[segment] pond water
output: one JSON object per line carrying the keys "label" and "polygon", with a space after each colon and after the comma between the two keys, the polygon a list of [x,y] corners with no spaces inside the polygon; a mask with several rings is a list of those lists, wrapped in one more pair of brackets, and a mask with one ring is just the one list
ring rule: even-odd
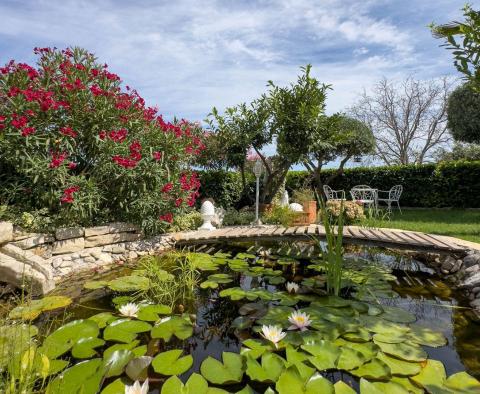
{"label": "pond water", "polygon": [[[448,376],[463,370],[480,379],[480,326],[468,318],[468,301],[452,291],[429,269],[420,261],[406,255],[387,250],[359,247],[346,248],[345,258],[353,282],[370,281],[367,286],[353,286],[342,293],[344,299],[351,300],[352,304],[341,305],[333,298],[322,296],[323,279],[316,258],[317,252],[309,243],[290,245],[259,244],[251,245],[213,245],[202,249],[222,262],[215,271],[203,271],[198,283],[204,283],[210,275],[219,273],[228,274],[227,283],[218,283],[196,287],[189,299],[181,301],[180,310],[191,315],[195,322],[194,335],[184,341],[174,338],[166,343],[149,344],[149,352],[182,349],[193,356],[193,366],[179,377],[184,383],[193,372],[200,373],[202,362],[209,356],[221,360],[223,352],[240,353],[243,341],[250,338],[261,340],[259,323],[276,324],[281,317],[267,314],[268,305],[286,313],[294,307],[310,311],[314,302],[319,305],[319,314],[312,315],[312,320],[321,320],[320,327],[312,324],[314,329],[326,335],[324,337],[342,349],[346,344],[371,342],[371,336],[386,337],[387,346],[395,346],[403,340],[394,338],[397,334],[383,328],[370,331],[366,340],[361,330],[350,335],[334,330],[352,323],[351,319],[360,314],[371,327],[378,323],[379,312],[373,307],[367,311],[363,306],[381,304],[389,314],[387,321],[395,329],[396,325],[407,325],[414,320],[416,325],[442,333],[448,343],[422,347],[430,359],[441,360]],[[115,310],[112,300],[118,293],[102,290],[84,290],[67,310],[66,320],[84,319],[101,312]],[[242,382],[222,387],[231,392],[238,392],[247,384],[257,393],[263,393],[276,384],[259,382],[244,375]],[[340,380],[359,390],[359,375],[341,370],[330,370],[321,374],[333,382]],[[149,376],[151,392],[159,392],[166,377],[150,372]],[[291,300],[295,297],[285,291],[287,280],[300,284],[300,293],[305,296],[299,300]],[[299,351],[302,340],[298,331],[289,331],[287,342]],[[110,278],[131,273],[129,268],[110,274]],[[439,342],[439,338],[428,331],[427,341]],[[231,260],[247,264],[229,265]],[[403,315],[395,307],[409,312]],[[386,351],[390,356],[397,352],[396,348],[391,352]],[[253,290],[259,293],[255,296],[249,293]],[[247,311],[239,309],[247,304]],[[229,293],[225,289],[238,289]],[[62,292],[72,286],[67,284]],[[336,332],[330,336],[329,329]]]}

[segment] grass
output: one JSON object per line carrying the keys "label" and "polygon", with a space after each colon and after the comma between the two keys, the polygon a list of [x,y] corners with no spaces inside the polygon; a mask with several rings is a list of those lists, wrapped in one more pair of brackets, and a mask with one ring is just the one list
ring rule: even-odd
{"label": "grass", "polygon": [[370,227],[382,227],[424,232],[441,235],[451,236],[470,241],[480,243],[480,210],[456,209],[403,209],[403,214],[399,214],[398,210],[394,210],[390,221],[386,218],[376,219],[373,224],[370,219],[364,224]]}

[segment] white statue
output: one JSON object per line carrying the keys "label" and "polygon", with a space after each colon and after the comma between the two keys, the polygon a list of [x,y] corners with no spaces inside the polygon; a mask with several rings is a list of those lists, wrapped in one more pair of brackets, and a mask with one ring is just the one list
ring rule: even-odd
{"label": "white statue", "polygon": [[219,208],[215,208],[215,213],[213,221],[212,219],[212,224],[217,227],[222,227],[224,217],[226,213],[226,210],[221,207],[217,207]]}
{"label": "white statue", "polygon": [[297,212],[303,212],[303,206],[301,204],[297,203],[292,203],[288,205],[290,206],[289,207],[292,211]]}
{"label": "white statue", "polygon": [[280,200],[280,206],[285,207],[289,206],[289,195],[287,190],[284,190],[282,196]]}
{"label": "white statue", "polygon": [[202,203],[200,211],[203,222],[202,226],[197,230],[215,230],[215,228],[212,224],[212,220],[214,220],[215,216],[215,208],[212,202],[208,200],[207,200]]}

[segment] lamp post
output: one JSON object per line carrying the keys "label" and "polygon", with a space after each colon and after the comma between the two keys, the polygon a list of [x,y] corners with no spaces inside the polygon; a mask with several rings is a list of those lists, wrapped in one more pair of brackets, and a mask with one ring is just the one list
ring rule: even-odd
{"label": "lamp post", "polygon": [[263,171],[263,167],[262,163],[260,159],[256,159],[253,169],[253,172],[256,178],[256,209],[255,214],[256,212],[256,218],[254,223],[252,223],[256,225],[260,225],[262,224],[259,218],[259,183],[260,177]]}

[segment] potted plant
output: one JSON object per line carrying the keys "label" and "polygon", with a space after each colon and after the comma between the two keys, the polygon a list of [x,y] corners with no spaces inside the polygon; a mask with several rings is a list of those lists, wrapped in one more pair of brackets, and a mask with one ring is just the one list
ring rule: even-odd
{"label": "potted plant", "polygon": [[309,188],[302,188],[294,191],[293,195],[293,199],[299,203],[302,204],[304,212],[308,215],[308,224],[315,223],[317,219],[317,202],[313,190]]}

